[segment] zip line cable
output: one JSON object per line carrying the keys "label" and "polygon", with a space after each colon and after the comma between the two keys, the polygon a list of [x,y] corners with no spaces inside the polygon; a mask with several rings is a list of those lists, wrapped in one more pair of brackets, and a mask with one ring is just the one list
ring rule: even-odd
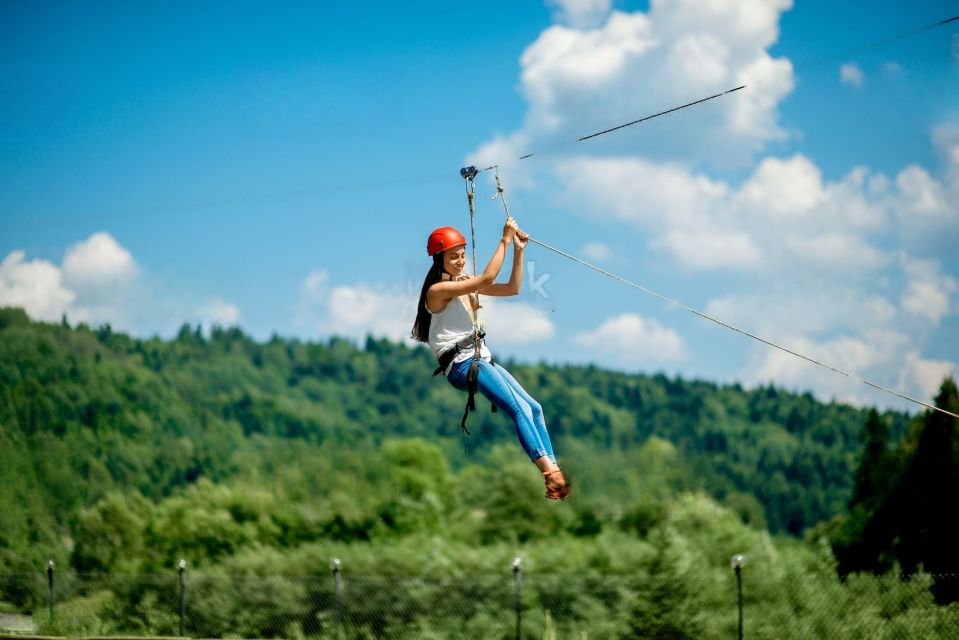
{"label": "zip line cable", "polygon": [[774,348],[832,371],[856,380],[876,389],[896,396],[900,398],[959,419],[959,414],[954,413],[870,381],[857,375],[827,364],[749,332],[652,290],[610,272],[530,236],[529,241],[629,286],[644,292],[683,309],[700,317]]}
{"label": "zip line cable", "polygon": [[[544,151],[534,151],[520,156],[517,161],[524,160],[563,148],[576,143],[585,141],[648,121],[658,117],[672,113],[713,100],[763,82],[760,80],[740,85],[727,90],[627,122],[609,127],[605,129],[578,137],[567,142],[555,145]],[[841,59],[853,54],[878,48],[926,32],[959,20],[958,15],[918,27],[834,54],[796,66],[795,71],[811,69],[836,60]],[[498,165],[494,164],[478,171],[480,172],[494,170]]]}
{"label": "zip line cable", "polygon": [[[860,382],[871,387],[932,410],[959,419],[959,415],[878,384],[855,374],[820,361],[740,328],[599,267],[530,236],[529,241],[608,277],[679,307],[702,318],[788,354]],[[810,69],[858,52],[874,49],[945,25],[959,20],[958,15],[916,28],[796,67],[796,70]],[[644,122],[742,90],[751,85],[747,83],[718,93],[592,133],[581,136],[567,143],[555,146],[550,151],[578,142],[582,142]],[[479,170],[472,166],[460,171],[469,171],[473,179],[478,172],[493,171],[498,191],[492,199],[500,198],[508,218],[509,211],[501,181],[498,172],[498,165],[494,164]],[[523,160],[536,156],[538,152],[531,152],[517,158]]]}
{"label": "zip line cable", "polygon": [[[274,202],[287,198],[311,198],[315,196],[337,193],[363,192],[422,184],[444,182],[454,179],[444,174],[350,183],[332,183],[322,187],[285,191],[277,191],[185,203],[174,202],[167,205],[141,206],[113,209],[104,212],[96,218],[127,218],[133,213],[156,214],[174,212],[182,213],[188,211],[247,203],[251,201]],[[517,159],[522,160],[552,152],[576,143],[585,141],[733,93],[752,85],[747,83],[728,90],[573,139],[553,146],[523,155]],[[882,47],[959,20],[957,15],[834,54],[795,67],[796,71],[810,69],[853,54]],[[0,229],[31,228],[40,224],[75,221],[78,217],[69,215],[55,215],[9,222],[0,220]],[[494,164],[478,171],[483,172],[494,169]],[[761,84],[761,80],[751,84]]]}

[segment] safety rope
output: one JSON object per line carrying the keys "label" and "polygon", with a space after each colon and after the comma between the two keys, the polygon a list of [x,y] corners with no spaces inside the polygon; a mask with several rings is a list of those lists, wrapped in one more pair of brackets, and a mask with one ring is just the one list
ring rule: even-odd
{"label": "safety rope", "polygon": [[[473,274],[474,276],[478,275],[476,257],[475,230],[475,207],[474,203],[475,189],[475,178],[478,172],[475,166],[461,168],[460,173],[465,180],[466,191],[468,202],[470,221],[470,232]],[[469,295],[471,306],[470,314],[475,332],[480,330],[478,315],[479,303],[479,293]]]}
{"label": "safety rope", "polygon": [[[829,370],[859,381],[871,387],[925,407],[959,419],[959,414],[954,413],[870,381],[855,374],[817,360],[733,325],[629,280],[599,267],[530,236],[528,240],[546,249],[598,272],[622,283],[677,306],[700,317],[791,355]],[[493,198],[499,197],[502,201],[508,217],[509,211],[505,198],[505,192],[498,173],[498,167],[493,166],[494,174],[497,186],[497,193]]]}
{"label": "safety rope", "polygon": [[[466,382],[468,398],[461,422],[461,429],[464,435],[471,435],[466,425],[470,411],[475,411],[475,396],[478,390],[478,369],[482,354],[482,347],[485,334],[479,320],[479,292],[469,294],[470,304],[470,315],[473,327],[472,339],[473,343],[473,352]],[[460,174],[465,179],[470,219],[470,231],[472,250],[473,276],[478,275],[476,263],[475,224],[475,178],[478,172],[475,166],[461,168]],[[496,407],[493,403],[492,410],[496,413]]]}

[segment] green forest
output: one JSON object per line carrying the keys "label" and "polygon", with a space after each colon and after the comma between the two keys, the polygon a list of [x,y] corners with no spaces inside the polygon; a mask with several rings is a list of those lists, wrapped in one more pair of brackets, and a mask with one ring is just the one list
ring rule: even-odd
{"label": "green forest", "polygon": [[[529,576],[604,576],[619,586],[599,598],[596,585],[576,589],[570,580],[555,619],[559,637],[727,637],[736,630],[735,586],[728,562],[733,553],[746,553],[753,637],[942,637],[959,622],[959,560],[950,544],[959,534],[950,511],[959,481],[959,421],[939,413],[876,412],[765,386],[753,389],[654,375],[628,375],[594,367],[504,363],[543,405],[559,460],[574,484],[573,497],[562,504],[543,499],[542,478],[524,456],[508,418],[482,402],[470,419],[471,437],[459,434],[464,397],[431,373],[435,365],[427,350],[370,338],[362,346],[338,337],[316,343],[278,337],[259,343],[238,329],[183,327],[175,339],[139,339],[101,327],[33,322],[18,308],[0,310],[0,575],[40,573],[48,559],[80,576],[175,574],[176,561],[186,559],[197,577],[329,575],[330,558],[343,558],[344,572],[362,576],[458,576],[507,574],[512,556],[521,555]],[[95,583],[66,604],[83,633],[176,633],[171,617],[150,600],[112,582]],[[450,623],[434,608],[429,636],[422,620],[384,617],[371,610],[350,637],[504,637],[512,628],[497,615],[481,610]],[[324,615],[300,606],[291,623],[276,627],[249,616],[228,623],[211,614],[196,623],[195,637],[326,637],[330,623]],[[42,589],[0,579],[0,611],[31,612],[43,606]],[[954,380],[945,379],[935,403],[957,413],[959,399]],[[524,635],[543,638],[543,611],[526,617]],[[219,608],[245,607],[241,596]]]}

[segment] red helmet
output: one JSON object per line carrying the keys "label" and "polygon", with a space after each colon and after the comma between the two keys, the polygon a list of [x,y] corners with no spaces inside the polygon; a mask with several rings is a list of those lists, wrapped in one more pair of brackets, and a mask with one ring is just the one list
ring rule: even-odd
{"label": "red helmet", "polygon": [[454,247],[463,246],[467,244],[464,236],[456,229],[452,227],[440,227],[431,232],[428,239],[427,248],[428,255],[432,256],[440,252]]}

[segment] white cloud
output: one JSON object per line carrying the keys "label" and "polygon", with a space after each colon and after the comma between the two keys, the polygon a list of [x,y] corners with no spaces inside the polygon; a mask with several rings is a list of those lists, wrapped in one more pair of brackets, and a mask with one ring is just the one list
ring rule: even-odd
{"label": "white cloud", "polygon": [[782,290],[743,294],[730,294],[710,300],[705,306],[705,313],[745,330],[776,341],[786,341],[798,335],[818,337],[827,336],[836,332],[851,333],[867,330],[884,330],[893,327],[898,320],[898,309],[889,299],[848,284],[825,287],[819,281]]}
{"label": "white cloud", "polygon": [[715,269],[727,267],[746,268],[758,265],[762,262],[762,253],[746,233],[730,232],[726,233],[711,231],[698,232],[694,231],[669,231],[650,245],[656,249],[661,249],[675,257],[686,266],[695,269]]}
{"label": "white cloud", "polygon": [[729,191],[725,184],[702,175],[693,175],[681,166],[672,164],[657,164],[641,158],[594,158],[581,157],[559,162],[556,168],[557,177],[565,186],[565,196],[579,212],[597,218],[628,222],[644,229],[660,227],[666,219],[683,228],[699,227],[706,223],[715,212],[714,204],[725,199]]}
{"label": "white cloud", "polygon": [[[920,344],[928,328],[937,326],[954,307],[949,298],[959,287],[954,279],[942,273],[938,262],[915,260],[903,257],[891,266],[899,267],[899,292],[887,297],[865,290],[859,283],[821,281],[777,291],[764,287],[762,292],[726,296],[712,300],[706,306],[706,313],[814,359],[927,402],[944,375],[955,370],[955,364],[947,360],[921,355]],[[904,407],[895,397],[876,394],[861,383],[767,346],[756,344],[751,349],[748,361],[737,377],[748,384],[773,383],[797,389],[811,389],[822,397],[860,403]]]}
{"label": "white cloud", "polygon": [[912,165],[903,170],[896,178],[896,186],[899,190],[897,211],[904,225],[920,224],[924,227],[939,220],[950,219],[956,222],[957,210],[957,203],[951,203],[946,199],[944,186],[931,177],[926,170],[916,165]]}
{"label": "white cloud", "polygon": [[371,335],[399,341],[409,337],[415,316],[415,309],[418,293],[410,291],[404,293],[378,286],[361,283],[353,285],[331,285],[328,272],[316,269],[306,277],[301,285],[296,320],[297,324],[309,330],[358,339]]}
{"label": "white cloud", "polygon": [[548,4],[556,8],[554,19],[576,28],[582,28],[586,29],[594,27],[601,23],[609,14],[612,4],[612,0],[547,0]]}
{"label": "white cloud", "polygon": [[563,187],[565,203],[579,214],[606,221],[628,222],[642,232],[649,247],[671,257],[684,267],[700,270],[731,268],[742,270],[760,268],[792,272],[797,267],[856,273],[890,264],[890,254],[882,247],[893,235],[916,246],[956,235],[959,230],[959,143],[953,146],[947,133],[936,134],[949,165],[940,180],[918,166],[908,166],[892,179],[858,166],[836,181],[825,181],[817,165],[800,153],[787,158],[765,158],[738,187],[675,164],[660,164],[637,157],[598,158],[580,157],[559,162],[554,172]]}
{"label": "white cloud", "polygon": [[598,262],[607,262],[613,258],[613,252],[607,245],[601,242],[596,241],[587,243],[580,249],[579,253],[586,258]]}
{"label": "white cloud", "polygon": [[[558,140],[565,140],[747,83],[749,88],[684,113],[689,126],[679,131],[672,127],[666,136],[658,126],[644,127],[641,143],[649,155],[707,161],[723,165],[740,164],[770,141],[783,139],[786,134],[778,123],[777,105],[793,88],[792,67],[788,60],[771,58],[766,50],[778,40],[780,14],[792,6],[791,0],[716,0],[706,3],[687,0],[664,0],[652,3],[648,12],[609,11],[608,1],[557,2],[561,22],[545,29],[521,56],[521,90],[529,106],[522,126],[483,145],[469,158],[485,164],[504,164],[527,152],[553,147]],[[607,144],[616,144],[613,138],[604,138]]]}
{"label": "white cloud", "polygon": [[481,300],[483,307],[480,311],[480,318],[489,336],[490,344],[494,347],[498,344],[520,344],[550,339],[555,336],[556,330],[548,315],[542,310],[527,303],[514,301],[497,300],[485,297]]}
{"label": "white cloud", "polygon": [[110,324],[114,329],[134,333],[174,332],[184,322],[198,320],[205,324],[235,325],[241,317],[239,307],[216,297],[200,305],[184,300],[190,294],[179,289],[173,295],[163,291],[162,284],[141,282],[140,269],[130,251],[121,245],[108,232],[99,232],[67,247],[61,264],[39,259],[27,260],[23,251],[12,251],[0,264],[0,305],[21,306],[34,320],[57,321],[64,315],[72,322],[82,322],[94,325]]}
{"label": "white cloud", "polygon": [[573,337],[574,344],[594,350],[599,354],[624,362],[630,362],[637,364],[641,361],[661,363],[682,360],[685,356],[685,348],[682,338],[673,330],[662,326],[656,320],[644,318],[634,313],[624,313],[608,319],[596,329],[578,334]]}
{"label": "white cloud", "polygon": [[918,399],[931,403],[946,376],[956,377],[957,367],[955,363],[946,360],[924,359],[915,351],[909,351],[905,356],[904,366],[900,370],[900,374],[895,386],[901,389],[909,389],[914,391]]}
{"label": "white cloud", "polygon": [[202,324],[209,327],[216,325],[224,327],[232,326],[236,326],[239,322],[241,314],[239,307],[220,298],[217,297],[212,299],[200,307],[197,312]]}
{"label": "white cloud", "polygon": [[496,165],[509,170],[509,189],[517,189],[529,187],[534,184],[531,168],[528,163],[520,162],[516,159],[529,151],[529,136],[520,130],[506,136],[497,135],[491,140],[483,144],[465,159],[465,164],[471,164],[481,168]]}
{"label": "white cloud", "polygon": [[889,259],[887,255],[860,237],[846,233],[826,232],[814,235],[797,234],[784,239],[784,246],[792,256],[802,256],[806,265],[824,268],[840,268],[846,270],[865,270],[879,268]]}
{"label": "white cloud", "polygon": [[651,34],[651,24],[643,13],[627,14],[616,12],[600,30],[582,30],[556,25],[548,28],[521,55],[523,91],[530,103],[529,123],[533,133],[553,130],[564,124],[568,114],[577,112],[577,104],[589,97],[581,93],[588,90],[604,91],[617,82],[625,71],[630,60],[652,49],[656,43]]}
{"label": "white cloud", "polygon": [[[880,385],[928,402],[946,374],[955,376],[956,366],[954,362],[922,358],[909,336],[892,330],[867,332],[859,337],[845,335],[820,341],[799,337],[786,341],[785,346],[819,361],[846,371]],[[749,364],[742,373],[742,380],[748,384],[772,383],[789,388],[803,390],[811,389],[820,396],[850,403],[916,408],[887,394],[881,394],[856,379],[843,376],[780,351],[758,345],[754,350]]]}
{"label": "white cloud", "polygon": [[415,316],[416,299],[404,294],[396,293],[361,283],[355,286],[341,285],[332,288],[327,301],[329,317],[328,330],[335,334],[359,338],[369,334],[379,337],[385,337],[398,341],[409,337]]}
{"label": "white cloud", "polygon": [[302,300],[308,304],[314,304],[321,303],[328,294],[327,287],[329,279],[328,273],[324,271],[313,271],[306,278],[301,288],[301,292]]}
{"label": "white cloud", "polygon": [[903,310],[907,313],[926,320],[933,326],[938,326],[942,319],[951,312],[954,307],[951,297],[959,288],[959,282],[954,278],[941,272],[941,267],[938,262],[930,260],[915,260],[903,255],[901,259],[903,270],[907,277],[906,287],[902,294],[901,302]]}
{"label": "white cloud", "polygon": [[[936,127],[932,138],[944,161],[941,173],[913,165],[888,175],[865,166],[852,167],[842,175],[825,175],[814,160],[800,153],[754,161],[760,150],[787,135],[779,121],[778,105],[794,88],[791,62],[767,53],[778,37],[780,16],[793,5],[790,0],[653,0],[646,12],[611,11],[602,19],[577,22],[564,13],[563,23],[544,30],[522,55],[521,89],[529,104],[523,124],[482,146],[487,164],[545,149],[534,184],[521,162],[523,184],[551,190],[568,211],[633,232],[636,244],[651,250],[650,262],[673,272],[691,291],[676,296],[693,303],[700,291],[746,291],[750,294],[721,294],[706,305],[713,315],[892,387],[923,398],[953,364],[940,356],[925,353],[925,338],[958,310],[953,257],[959,237],[959,126]],[[758,346],[740,375],[745,381],[764,382],[764,377],[833,397],[880,403],[857,383],[784,354]],[[740,85],[747,89],[683,111],[681,126],[669,125],[670,116],[576,147],[556,143]],[[574,338],[575,343],[598,350],[614,331],[652,334],[670,331],[626,313]],[[862,87],[866,79],[861,68],[851,63],[839,69],[841,81]],[[715,168],[733,169],[734,179],[716,178]],[[900,66],[889,62],[880,73],[903,73]],[[925,264],[930,254],[951,257]],[[695,271],[695,281],[683,279],[685,270]],[[666,336],[644,342],[671,344]],[[605,246],[589,257],[601,261]],[[674,332],[678,354],[683,343]]]}
{"label": "white cloud", "polygon": [[137,277],[139,270],[131,254],[124,248],[107,232],[97,232],[85,240],[75,244],[68,248],[63,261],[62,270],[65,282],[70,286],[85,289],[93,289],[114,286],[122,286],[130,283]]}
{"label": "white cloud", "polygon": [[729,49],[722,41],[710,34],[689,34],[679,38],[672,47],[667,58],[667,65],[673,74],[686,80],[691,87],[702,86],[717,86],[729,77]]}
{"label": "white cloud", "polygon": [[859,88],[863,86],[865,77],[863,72],[857,64],[853,63],[847,63],[840,66],[840,79],[843,84]]}
{"label": "white cloud", "polygon": [[[630,224],[637,232],[636,239],[660,255],[705,277],[721,269],[732,272],[755,294],[723,297],[707,304],[708,313],[775,341],[807,347],[839,366],[894,388],[899,380],[909,381],[905,393],[920,395],[936,383],[931,378],[952,366],[947,360],[923,353],[924,338],[956,310],[957,279],[944,271],[941,261],[920,258],[929,246],[942,246],[952,253],[959,226],[959,134],[944,125],[932,135],[945,160],[945,169],[939,177],[918,166],[908,166],[891,178],[858,166],[837,180],[826,180],[814,162],[800,154],[785,158],[766,158],[739,184],[723,182],[677,164],[661,164],[637,157],[596,158],[582,157],[559,163],[556,171],[570,208],[587,217]],[[882,401],[827,371],[810,373],[801,363],[785,363],[786,353],[755,357],[739,375],[746,381],[765,382],[764,375],[782,383],[802,387],[803,375],[810,375],[808,386],[823,395],[874,403]]]}
{"label": "white cloud", "polygon": [[108,323],[125,330],[131,329],[130,318],[137,310],[131,299],[132,287],[140,272],[131,254],[107,232],[97,232],[86,239],[68,247],[61,265],[38,259],[27,261],[23,251],[12,251],[0,265],[0,304],[22,306],[32,318],[49,321],[58,320],[65,314],[70,320],[94,323]]}
{"label": "white cloud", "polygon": [[825,198],[820,170],[807,158],[798,154],[788,159],[767,158],[762,161],[752,175],[741,187],[736,197],[736,204],[742,209],[761,216],[774,216],[781,219],[802,218],[809,215],[817,206],[821,205]]}
{"label": "white cloud", "polygon": [[72,306],[77,294],[63,286],[61,271],[57,266],[47,261],[37,259],[25,262],[25,252],[17,250],[8,254],[0,264],[0,306],[20,306],[34,319],[46,321],[57,321],[67,312],[75,316]]}

